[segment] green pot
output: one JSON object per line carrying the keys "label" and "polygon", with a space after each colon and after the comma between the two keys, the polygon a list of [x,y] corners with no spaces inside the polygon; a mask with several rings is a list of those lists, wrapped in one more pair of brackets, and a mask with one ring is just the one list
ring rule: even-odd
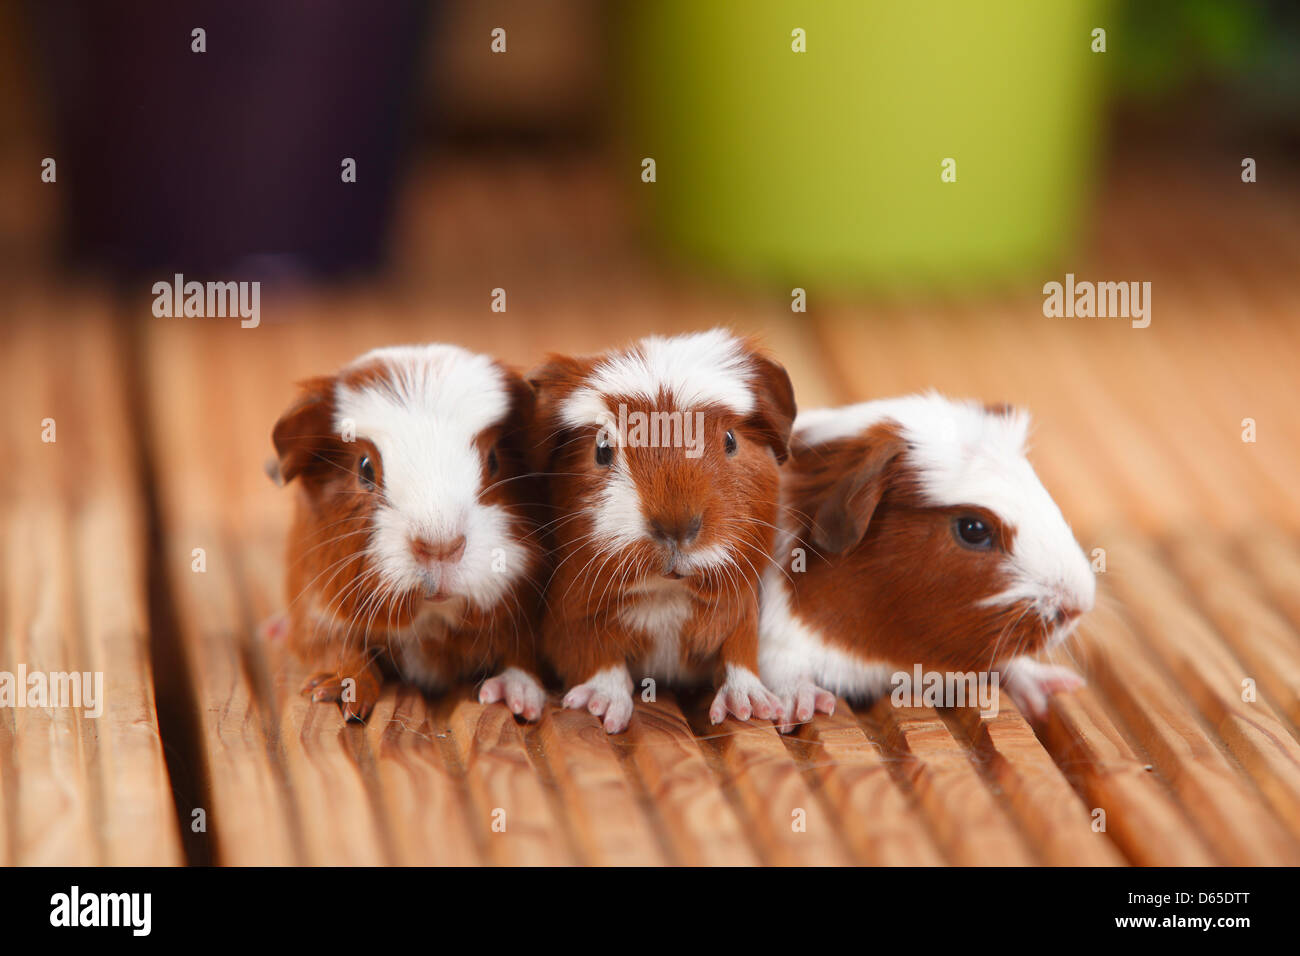
{"label": "green pot", "polygon": [[[1074,234],[1092,170],[1097,94],[1109,54],[1091,52],[1093,28],[1104,27],[1105,0],[942,0],[924,3],[827,0],[801,5],[775,0],[651,0],[627,8],[625,40],[628,56],[627,144],[637,159],[654,158],[656,181],[639,187],[663,236],[678,249],[731,270],[794,282],[902,286],[994,281],[1032,272],[1059,256]],[[805,30],[807,52],[792,51],[794,28]],[[943,160],[954,159],[956,182],[942,181]]]}

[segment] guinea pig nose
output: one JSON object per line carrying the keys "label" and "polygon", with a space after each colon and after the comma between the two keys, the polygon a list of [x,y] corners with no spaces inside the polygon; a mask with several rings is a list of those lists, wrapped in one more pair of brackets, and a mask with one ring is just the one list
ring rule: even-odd
{"label": "guinea pig nose", "polygon": [[670,519],[658,518],[651,519],[649,523],[653,537],[666,544],[671,544],[680,548],[690,544],[697,538],[702,526],[702,513],[684,514]]}
{"label": "guinea pig nose", "polygon": [[466,537],[462,534],[452,539],[443,539],[432,541],[422,537],[411,537],[410,542],[411,552],[417,560],[423,563],[442,562],[453,562],[458,560],[463,556],[466,546]]}

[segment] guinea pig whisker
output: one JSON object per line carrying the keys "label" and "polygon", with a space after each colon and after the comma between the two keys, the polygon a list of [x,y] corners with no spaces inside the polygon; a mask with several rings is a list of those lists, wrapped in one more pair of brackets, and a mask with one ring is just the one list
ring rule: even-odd
{"label": "guinea pig whisker", "polygon": [[599,533],[593,529],[566,542],[559,547],[569,552],[566,556],[565,560],[571,557],[580,550],[585,545],[594,539],[599,538]]}
{"label": "guinea pig whisker", "polygon": [[1019,625],[1026,615],[1030,613],[1032,609],[1032,605],[1026,604],[1017,617],[1004,628],[1003,637],[1010,637],[1015,639],[1014,649],[1005,657],[1009,660],[1018,656],[1024,642],[1023,637],[1017,636]]}
{"label": "guinea pig whisker", "polygon": [[[761,576],[758,570],[745,554],[742,551],[738,556],[745,561],[753,575],[752,581],[750,589],[756,591],[758,580]],[[737,571],[739,571],[739,565],[735,563],[735,558],[729,551],[728,556],[730,561],[735,566]],[[739,591],[736,595],[739,596]]]}
{"label": "guinea pig whisker", "polygon": [[[350,652],[353,631],[362,620],[378,591],[370,591],[362,601],[355,615],[351,616],[343,636],[342,644],[345,658]],[[366,570],[344,593],[348,596],[361,591],[369,582],[374,575],[371,568]],[[369,627],[368,623],[363,627]]]}
{"label": "guinea pig whisker", "polygon": [[[749,543],[757,553],[763,555],[764,561],[770,561],[775,568],[783,574],[790,584],[794,585],[794,580],[785,568],[784,564],[773,557],[765,542],[761,541],[751,528],[747,528],[741,525],[741,540]],[[754,524],[761,524],[773,529],[780,535],[781,529],[763,520],[756,518],[752,519]],[[805,541],[797,536],[792,536],[794,541],[803,546],[807,546]],[[815,553],[817,549],[809,548]]]}
{"label": "guinea pig whisker", "polygon": [[370,533],[370,528],[363,528],[357,530],[337,535],[319,543],[308,549],[301,554],[291,567],[302,563],[309,555],[320,549],[347,539],[353,537]]}
{"label": "guinea pig whisker", "polygon": [[[719,572],[727,591],[728,598],[733,602],[739,598],[739,590],[736,578],[736,569],[729,564],[719,565]],[[722,593],[714,593],[710,609],[715,612],[720,602]]]}
{"label": "guinea pig whisker", "polygon": [[583,550],[584,546],[594,539],[598,538],[598,532],[592,531],[576,539],[568,545],[568,553],[556,564],[544,587],[548,590],[551,583],[564,565]]}
{"label": "guinea pig whisker", "polygon": [[337,619],[345,617],[343,610],[343,606],[346,600],[353,592],[361,587],[364,581],[364,575],[349,584],[345,589],[326,604],[326,610],[329,615],[329,619],[317,617],[313,629],[312,636],[313,644],[317,640],[323,627],[335,628]]}
{"label": "guinea pig whisker", "polygon": [[344,524],[355,522],[364,525],[366,520],[364,515],[355,512],[348,514],[341,518],[326,524],[320,527],[319,532],[325,532]]}
{"label": "guinea pig whisker", "polygon": [[525,538],[551,530],[556,530],[560,527],[581,519],[587,517],[584,513],[572,513],[537,526],[534,531],[525,536]]}
{"label": "guinea pig whisker", "polygon": [[[1008,656],[1007,660],[1013,660],[1022,655],[1026,642],[1026,637],[1022,635],[1017,635],[1014,648]],[[1030,604],[1021,613],[1016,622],[1017,626],[1024,616],[1034,609]]]}
{"label": "guinea pig whisker", "polygon": [[582,580],[583,576],[592,563],[606,553],[608,545],[599,545],[594,552],[583,565],[574,575],[568,586],[562,599],[566,599],[574,586]]}
{"label": "guinea pig whisker", "polygon": [[537,524],[535,533],[543,533],[555,531],[585,519],[590,521],[591,515],[590,510],[577,510],[571,512],[567,512],[549,520]]}
{"label": "guinea pig whisker", "polygon": [[315,576],[311,581],[307,583],[291,601],[289,605],[290,610],[303,596],[312,591],[317,581],[327,573],[333,572],[320,590],[325,590],[342,571],[344,566],[351,562],[356,561],[359,557],[354,553],[349,553],[329,565]]}
{"label": "guinea pig whisker", "polygon": [[990,662],[985,671],[992,671],[997,667],[1001,659],[1001,650],[1006,639],[1020,623],[1024,616],[1030,609],[1030,605],[1026,605],[1015,619],[1007,621],[1003,626],[994,644]]}
{"label": "guinea pig whisker", "polygon": [[[607,545],[603,549],[606,553],[605,557],[595,574],[590,577],[587,590],[588,606],[590,606],[590,601],[595,583],[600,580],[605,568],[618,552],[618,549],[611,545]],[[602,592],[602,603],[605,595]]]}
{"label": "guinea pig whisker", "polygon": [[819,558],[826,558],[813,544],[793,529],[807,527],[811,530],[815,530],[818,526],[813,516],[797,508],[782,504],[778,504],[779,508],[793,518],[792,529],[777,528],[778,533],[789,533],[794,541],[809,552]]}
{"label": "guinea pig whisker", "polygon": [[[310,453],[312,457],[336,469],[349,478],[353,476],[353,472],[351,468],[343,466],[329,457],[318,452],[314,451]],[[326,435],[324,436],[301,436],[304,437],[314,437],[324,439],[337,439],[338,435]]]}
{"label": "guinea pig whisker", "polygon": [[[762,542],[748,530],[742,528],[741,541],[750,543],[753,551],[762,556],[763,559],[771,563],[793,586],[794,580],[781,563],[772,556]],[[755,588],[761,580],[761,574],[749,559],[742,554],[755,576]]]}
{"label": "guinea pig whisker", "polygon": [[368,636],[372,627],[373,617],[379,607],[377,599],[382,590],[376,590],[368,593],[361,605],[356,616],[350,621],[342,642],[345,657],[349,655],[353,644],[353,636],[355,631],[363,651],[368,645]]}
{"label": "guinea pig whisker", "polygon": [[535,477],[535,473],[525,473],[496,480],[491,484],[483,488],[479,493],[480,496],[486,495],[499,487],[506,485],[512,482]]}
{"label": "guinea pig whisker", "polygon": [[[596,606],[606,608],[609,604],[608,600],[611,594],[617,599],[621,609],[624,592],[623,585],[632,562],[625,561],[615,568],[611,574],[606,578],[601,594]],[[598,573],[598,577],[603,571],[603,566]]]}
{"label": "guinea pig whisker", "polygon": [[[321,542],[321,544],[304,552],[302,556],[298,559],[300,561],[313,551],[320,547],[335,541],[341,541],[345,537],[351,537],[351,532],[350,535],[342,536],[336,536],[328,541]],[[333,523],[326,525],[326,529],[330,528],[347,521],[348,520],[365,520],[360,518],[360,516],[354,515],[348,515],[348,517]],[[312,587],[320,577],[320,575],[318,575],[314,578],[303,588],[303,592],[307,591],[307,589]],[[355,554],[349,553],[343,555],[342,562],[355,556]],[[370,528],[364,528],[359,530],[362,532],[368,532]],[[325,575],[325,570],[320,573]],[[334,567],[334,564],[330,564],[330,567]],[[328,571],[329,567],[324,569]]]}
{"label": "guinea pig whisker", "polygon": [[634,556],[634,560],[626,563],[618,583],[619,603],[620,614],[626,603],[627,592],[626,587],[629,578],[635,580],[641,576],[643,561],[643,557],[639,554]]}
{"label": "guinea pig whisker", "polygon": [[[621,569],[616,569],[616,573],[609,576],[606,580],[596,607],[606,607],[611,591],[619,600],[621,610],[621,599],[624,593],[623,584],[630,562],[625,562]],[[599,571],[603,572],[603,566]]]}

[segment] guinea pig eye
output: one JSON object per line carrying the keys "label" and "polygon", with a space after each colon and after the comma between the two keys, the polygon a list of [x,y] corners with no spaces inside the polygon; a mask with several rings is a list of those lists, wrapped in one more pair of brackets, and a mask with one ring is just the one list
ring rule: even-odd
{"label": "guinea pig eye", "polygon": [[971,516],[964,516],[956,519],[954,523],[954,529],[957,537],[964,546],[978,550],[988,550],[992,548],[993,540],[993,531],[986,522],[979,518]]}
{"label": "guinea pig eye", "polygon": [[729,456],[735,455],[738,449],[738,443],[733,431],[728,430],[725,435],[725,452]]}
{"label": "guinea pig eye", "polygon": [[494,447],[489,450],[487,460],[487,464],[490,477],[495,477],[499,470],[499,462],[496,449]]}
{"label": "guinea pig eye", "polygon": [[368,456],[362,456],[358,462],[357,471],[360,482],[364,487],[371,488],[375,487],[375,472],[372,464]]}
{"label": "guinea pig eye", "polygon": [[597,464],[603,467],[607,467],[612,463],[614,450],[607,436],[602,433],[597,439],[595,450],[595,460]]}

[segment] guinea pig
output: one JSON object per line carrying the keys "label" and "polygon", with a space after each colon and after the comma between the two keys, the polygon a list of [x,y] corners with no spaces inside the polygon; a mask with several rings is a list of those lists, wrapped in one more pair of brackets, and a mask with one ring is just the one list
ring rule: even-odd
{"label": "guinea pig", "polygon": [[780,463],[786,460],[796,401],[785,369],[727,330],[717,329],[672,337],[649,337],[621,350],[586,358],[556,356],[529,376],[537,392],[538,449],[552,509],[548,530],[554,568],[548,585],[542,629],[542,649],[568,687],[564,707],[589,710],[611,734],[627,729],[633,709],[633,678],[682,683],[712,679],[716,692],[708,713],[716,725],[729,713],[740,719],[777,717],[778,701],[757,678],[758,585],[776,532]]}
{"label": "guinea pig", "polygon": [[287,545],[288,644],[315,671],[303,689],[315,701],[336,701],[348,719],[364,721],[376,702],[384,676],[397,676],[434,693],[458,679],[501,671],[483,682],[478,697],[484,704],[503,700],[514,713],[531,720],[539,717],[546,697],[535,673],[535,636],[543,555],[536,539],[535,488],[526,465],[528,436],[536,403],[531,388],[517,372],[488,357],[448,344],[387,347],[366,353],[336,373],[302,382],[300,396],[275,424],[272,435],[281,483],[296,483],[295,511]]}
{"label": "guinea pig", "polygon": [[950,399],[930,393],[802,413],[795,424],[791,458],[782,475],[786,521],[776,550],[781,564],[769,568],[763,579],[760,677],[781,698],[783,730],[834,708],[835,694],[864,698],[882,693],[898,670],[957,673],[1000,673],[1000,684],[1030,716],[1042,716],[1049,693],[1078,686],[1083,681],[1069,669],[1036,662],[1027,655],[1061,644],[1095,602],[1095,575],[1060,511],[1024,454],[1030,417],[1019,409]]}

